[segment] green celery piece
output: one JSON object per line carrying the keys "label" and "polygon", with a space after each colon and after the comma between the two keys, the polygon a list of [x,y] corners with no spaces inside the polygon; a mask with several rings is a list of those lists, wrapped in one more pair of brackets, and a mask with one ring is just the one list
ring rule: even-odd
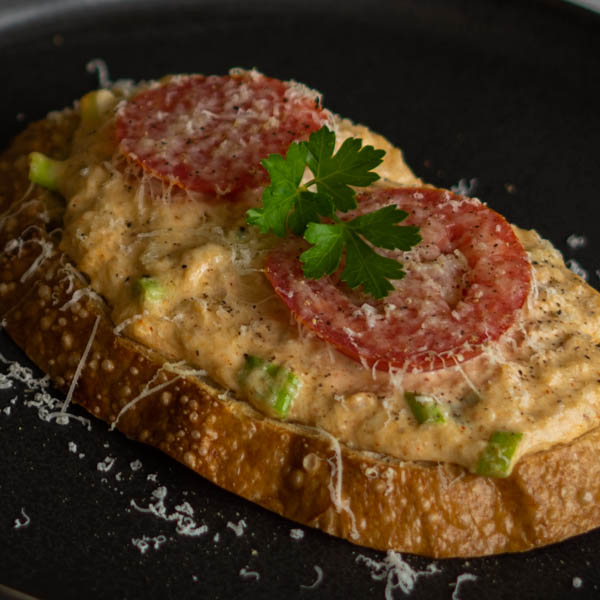
{"label": "green celery piece", "polygon": [[445,423],[446,421],[445,417],[439,405],[433,397],[421,395],[414,392],[405,392],[404,396],[415,418],[419,424],[432,423]]}
{"label": "green celery piece", "polygon": [[292,402],[297,395],[302,383],[300,379],[290,370],[282,366],[253,355],[247,355],[245,363],[238,375],[239,383],[251,401],[270,414],[280,418],[286,417]]}
{"label": "green celery piece", "polygon": [[512,459],[519,443],[523,437],[522,433],[518,432],[496,431],[490,437],[487,445],[481,454],[476,469],[477,474],[483,476],[500,478],[509,476],[512,469],[513,463]]}
{"label": "green celery piece", "polygon": [[99,123],[103,114],[115,105],[117,100],[113,93],[104,89],[91,92],[83,96],[80,101],[81,114],[82,124],[87,127],[93,126]]}
{"label": "green celery piece", "polygon": [[165,288],[161,281],[153,277],[143,276],[135,280],[134,285],[134,292],[141,298],[143,302],[149,302],[154,303],[163,300],[166,294]]}
{"label": "green celery piece", "polygon": [[51,191],[59,191],[60,181],[63,176],[65,168],[65,162],[50,158],[39,152],[31,152],[29,155],[30,166],[29,167],[29,180]]}

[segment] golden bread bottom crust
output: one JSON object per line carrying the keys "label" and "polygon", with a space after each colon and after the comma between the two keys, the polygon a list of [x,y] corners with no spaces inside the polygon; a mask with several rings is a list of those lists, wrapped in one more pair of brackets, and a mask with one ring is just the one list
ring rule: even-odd
{"label": "golden bread bottom crust", "polygon": [[[76,292],[86,286],[69,271],[68,258],[57,250],[59,235],[51,232],[56,225],[41,216],[50,193],[34,188],[20,209],[8,208],[28,190],[26,153],[34,149],[57,155],[66,147],[74,126],[74,117],[62,121],[33,124],[0,159],[0,190],[3,214],[0,241],[4,249],[13,238],[24,240],[0,258],[0,310],[7,332],[38,366],[66,393],[70,388],[90,339],[89,351],[71,398],[99,419],[114,424],[127,436],[158,448],[216,484],[284,516],[358,544],[382,550],[391,549],[434,557],[473,556],[525,550],[561,540],[600,526],[600,430],[596,429],[574,441],[521,459],[508,479],[493,479],[474,476],[458,465],[406,463],[343,447],[325,433],[268,419],[207,383],[172,370],[159,355],[114,333],[113,325],[100,298]],[[140,396],[127,410],[123,408]]]}

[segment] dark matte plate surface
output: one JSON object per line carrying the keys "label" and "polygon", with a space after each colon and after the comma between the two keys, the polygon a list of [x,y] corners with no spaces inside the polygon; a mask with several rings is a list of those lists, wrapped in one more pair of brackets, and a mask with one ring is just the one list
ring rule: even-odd
{"label": "dark matte plate surface", "polygon": [[[28,123],[66,105],[97,85],[97,77],[85,70],[89,59],[104,58],[113,78],[150,78],[173,72],[222,73],[231,66],[256,67],[272,76],[297,79],[323,91],[326,106],[382,133],[404,149],[409,163],[427,181],[447,187],[475,178],[475,193],[520,226],[534,227],[588,271],[590,284],[599,285],[600,240],[597,236],[600,111],[600,25],[597,15],[556,3],[433,1],[316,2],[94,1],[17,1],[0,3],[1,146]],[[36,408],[24,406],[34,393],[9,388],[0,392],[0,582],[41,598],[331,598],[384,598],[387,578],[375,579],[359,554],[379,561],[385,556],[305,528],[300,541],[289,537],[296,525],[223,491],[155,451],[132,442],[95,421],[89,430],[77,422],[64,426],[39,420]],[[600,584],[600,531],[529,553],[481,559],[436,561],[439,572],[417,579],[411,598],[451,598],[458,575],[471,572],[478,579],[461,583],[457,597],[467,599],[597,598]],[[196,525],[207,525],[207,534],[189,538],[176,532],[177,523],[135,510],[156,501],[151,492],[165,485],[165,515],[173,515],[185,501],[193,508]],[[5,358],[25,359],[3,333],[0,348]],[[573,250],[565,241],[573,233],[586,236],[587,246]],[[420,557],[404,556],[413,569],[424,570],[432,561]],[[116,459],[108,472],[97,468],[107,457]],[[151,546],[143,553],[133,543],[145,537]],[[306,590],[317,578],[316,565],[324,572],[321,584]],[[243,519],[247,526],[239,538],[233,529]],[[143,464],[138,471],[129,466],[137,459]],[[405,597],[398,587],[392,597]]]}

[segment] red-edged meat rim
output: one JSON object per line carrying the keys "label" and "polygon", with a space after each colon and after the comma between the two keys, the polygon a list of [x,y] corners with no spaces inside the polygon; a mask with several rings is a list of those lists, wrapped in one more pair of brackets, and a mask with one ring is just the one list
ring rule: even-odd
{"label": "red-edged meat rim", "polygon": [[395,289],[384,300],[376,300],[357,290],[351,290],[335,276],[310,281],[303,276],[299,255],[306,247],[303,241],[284,241],[267,256],[266,274],[274,289],[298,320],[322,339],[350,357],[379,369],[433,370],[456,364],[480,354],[485,343],[495,341],[514,324],[530,290],[531,282],[531,267],[525,251],[506,220],[479,201],[434,188],[375,188],[358,195],[358,208],[349,218],[393,204],[410,214],[403,224],[419,225],[423,241],[408,252],[385,251],[386,255],[401,260],[406,272],[405,278],[394,282]]}
{"label": "red-edged meat rim", "polygon": [[318,95],[302,85],[267,77],[254,71],[243,71],[225,76],[175,76],[134,96],[117,113],[116,134],[120,149],[128,158],[140,164],[145,171],[185,189],[221,195],[230,194],[246,188],[264,185],[269,177],[259,162],[272,153],[283,154],[294,140],[305,140],[328,120],[329,113],[321,108]]}

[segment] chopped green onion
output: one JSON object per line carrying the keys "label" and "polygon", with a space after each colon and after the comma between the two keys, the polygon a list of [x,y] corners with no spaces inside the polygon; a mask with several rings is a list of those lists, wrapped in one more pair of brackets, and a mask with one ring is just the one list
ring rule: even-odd
{"label": "chopped green onion", "polygon": [[59,191],[60,180],[64,174],[65,166],[64,162],[50,158],[39,152],[31,152],[29,155],[30,164],[29,169],[29,180],[51,191]]}
{"label": "chopped green onion", "polygon": [[91,92],[83,96],[80,101],[81,115],[82,122],[84,126],[94,126],[99,122],[104,113],[105,113],[116,104],[116,98],[113,93],[107,90],[103,89]]}
{"label": "chopped green onion", "polygon": [[484,449],[480,456],[476,471],[478,475],[490,477],[507,477],[510,473],[512,469],[513,463],[512,459],[523,434],[518,432],[495,431],[490,437],[487,445]]}
{"label": "chopped green onion", "polygon": [[143,302],[149,302],[154,303],[163,300],[166,294],[165,288],[161,281],[153,277],[147,276],[142,276],[135,280],[134,285],[134,292],[139,296],[140,296]]}
{"label": "chopped green onion", "polygon": [[446,420],[439,404],[433,397],[423,395],[419,395],[413,392],[405,392],[405,399],[409,406],[415,418],[419,424],[432,423],[445,423]]}
{"label": "chopped green onion", "polygon": [[289,369],[256,356],[248,355],[245,363],[238,375],[239,383],[251,402],[268,413],[281,418],[285,418],[293,401],[297,395],[302,383],[300,379]]}

